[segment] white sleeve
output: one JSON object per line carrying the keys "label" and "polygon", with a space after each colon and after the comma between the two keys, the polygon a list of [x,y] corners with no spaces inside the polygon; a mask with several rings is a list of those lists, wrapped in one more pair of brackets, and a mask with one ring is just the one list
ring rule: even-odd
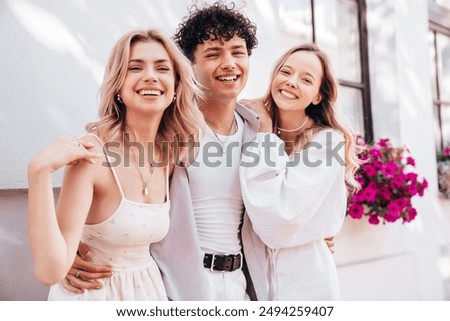
{"label": "white sleeve", "polygon": [[345,167],[344,163],[345,145],[343,135],[333,130],[324,130],[315,135],[311,143],[291,160],[284,151],[284,142],[273,134],[259,133],[253,142],[244,150],[240,170],[241,188],[245,206],[255,231],[267,246],[273,248],[279,248],[300,245],[329,236],[334,236],[342,225],[345,214],[346,196],[344,177]]}

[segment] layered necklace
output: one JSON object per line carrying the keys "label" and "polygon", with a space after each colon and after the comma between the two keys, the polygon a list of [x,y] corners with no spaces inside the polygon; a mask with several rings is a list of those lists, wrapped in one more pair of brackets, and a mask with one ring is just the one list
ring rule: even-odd
{"label": "layered necklace", "polygon": [[148,184],[150,181],[153,175],[154,171],[154,167],[152,163],[151,163],[147,160],[148,165],[149,163],[149,177],[146,179],[144,179],[144,176],[139,166],[139,160],[134,149],[133,150],[132,149],[133,153],[134,154],[137,165],[137,168],[136,168],[140,175],[142,182],[142,189],[143,195],[148,196],[149,194],[148,188]]}
{"label": "layered necklace", "polygon": [[211,130],[213,133],[215,137],[221,145],[222,147],[222,155],[226,154],[225,153],[226,148],[225,144],[226,144],[228,140],[231,135],[231,133],[236,122],[236,128],[237,126],[237,122],[235,117],[233,114],[233,120],[228,131],[229,135],[226,136],[225,140],[222,141],[219,136],[213,128],[208,122],[205,117],[205,121],[207,125]]}
{"label": "layered necklace", "polygon": [[298,127],[293,129],[284,129],[280,127],[277,127],[277,134],[280,135],[282,131],[283,132],[287,132],[290,133],[299,131],[301,129],[305,126],[309,119],[309,118],[307,115],[306,118],[304,122]]}

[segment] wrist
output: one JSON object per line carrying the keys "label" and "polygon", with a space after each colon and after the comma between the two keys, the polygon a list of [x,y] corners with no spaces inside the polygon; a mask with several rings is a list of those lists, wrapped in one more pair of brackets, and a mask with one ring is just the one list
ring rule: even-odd
{"label": "wrist", "polygon": [[46,173],[50,174],[54,172],[54,170],[47,161],[45,161],[43,157],[40,157],[40,155],[37,155],[29,162],[28,167],[28,174],[31,175],[37,175]]}

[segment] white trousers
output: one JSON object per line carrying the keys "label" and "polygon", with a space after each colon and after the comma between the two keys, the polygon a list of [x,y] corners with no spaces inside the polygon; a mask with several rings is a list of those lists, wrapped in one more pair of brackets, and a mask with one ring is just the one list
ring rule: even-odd
{"label": "white trousers", "polygon": [[210,297],[215,301],[249,301],[250,299],[246,291],[246,281],[245,276],[241,268],[231,272],[226,271],[224,272],[220,272],[212,271],[208,268],[204,268],[204,277],[208,280],[209,290],[211,294]]}

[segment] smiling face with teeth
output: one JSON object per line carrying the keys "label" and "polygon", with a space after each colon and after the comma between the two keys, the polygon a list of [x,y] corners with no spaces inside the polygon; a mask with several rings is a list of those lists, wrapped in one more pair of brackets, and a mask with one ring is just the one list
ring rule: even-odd
{"label": "smiling face with teeth", "polygon": [[215,100],[219,100],[235,104],[237,98],[247,82],[249,65],[249,59],[245,39],[235,36],[228,41],[224,41],[220,38],[216,40],[207,40],[197,46],[194,52],[194,57],[193,68],[198,80],[205,88],[205,93],[208,99]]}
{"label": "smiling face with teeth", "polygon": [[174,96],[175,78],[175,71],[172,60],[163,45],[156,41],[137,41],[131,45],[127,73],[123,84],[120,90],[120,94],[123,102],[127,109],[127,113],[133,110],[148,113],[149,111],[161,113],[169,106],[172,101]]}
{"label": "smiling face with teeth", "polygon": [[304,115],[304,111],[311,103],[315,105],[320,102],[321,96],[319,92],[323,74],[321,61],[314,53],[305,51],[296,51],[288,57],[275,74],[272,81],[271,88],[271,93],[274,100],[280,111],[296,111]]}

